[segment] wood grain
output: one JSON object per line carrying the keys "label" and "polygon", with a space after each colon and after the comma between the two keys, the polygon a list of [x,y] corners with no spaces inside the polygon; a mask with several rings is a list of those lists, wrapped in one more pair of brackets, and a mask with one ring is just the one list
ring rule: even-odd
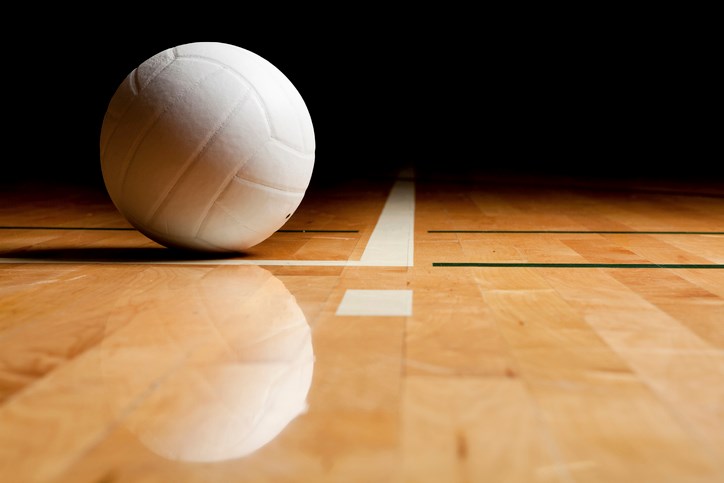
{"label": "wood grain", "polygon": [[[413,267],[193,264],[193,257],[178,258],[129,227],[102,192],[57,187],[0,193],[0,308],[0,480],[11,482],[388,482],[392,483],[503,482],[724,482],[724,269],[676,269],[680,264],[723,265],[724,191],[690,184],[482,178],[454,180],[422,179],[416,186],[414,261]],[[360,260],[394,179],[354,180],[310,192],[282,231],[237,258],[273,260]],[[413,316],[336,316],[337,307],[348,289],[413,290]],[[587,263],[590,268],[433,266],[435,262]],[[268,441],[238,455],[241,435],[268,423]],[[304,411],[284,421],[279,411],[297,396],[305,401]],[[307,366],[295,362],[306,346],[313,356]],[[654,264],[652,268],[625,267],[630,264]]]}

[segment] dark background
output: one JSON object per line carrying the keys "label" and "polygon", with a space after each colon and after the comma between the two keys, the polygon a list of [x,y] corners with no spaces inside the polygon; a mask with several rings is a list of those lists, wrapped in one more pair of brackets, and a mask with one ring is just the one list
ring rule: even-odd
{"label": "dark background", "polygon": [[274,11],[247,15],[219,10],[213,15],[164,21],[162,17],[130,17],[111,23],[106,15],[86,21],[53,23],[42,27],[32,23],[13,41],[6,42],[4,78],[6,142],[4,182],[19,183],[35,180],[100,185],[99,137],[104,112],[117,86],[132,69],[157,52],[186,42],[213,41],[232,43],[263,56],[287,75],[304,97],[314,122],[317,145],[314,183],[331,183],[349,176],[372,176],[412,162],[422,171],[450,176],[478,173],[553,174],[577,177],[723,179],[721,146],[721,78],[716,69],[721,60],[706,12],[687,18],[674,11],[660,17],[653,12],[547,12],[477,13],[461,10],[393,15],[383,10],[350,14],[329,11],[325,20],[285,15],[285,22],[275,21]]}

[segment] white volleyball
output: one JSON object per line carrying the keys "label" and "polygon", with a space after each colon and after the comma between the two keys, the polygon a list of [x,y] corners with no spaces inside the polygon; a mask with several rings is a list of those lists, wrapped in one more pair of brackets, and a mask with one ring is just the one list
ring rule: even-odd
{"label": "white volleyball", "polygon": [[111,99],[102,124],[100,146],[101,169],[106,189],[115,206],[130,223],[149,238],[168,247],[216,252],[238,252],[259,244],[280,228],[299,206],[310,182],[314,165],[315,139],[311,117],[302,96],[289,79],[270,62],[254,53],[237,46],[218,42],[200,42],[180,45],[160,52],[142,63],[125,78]]}

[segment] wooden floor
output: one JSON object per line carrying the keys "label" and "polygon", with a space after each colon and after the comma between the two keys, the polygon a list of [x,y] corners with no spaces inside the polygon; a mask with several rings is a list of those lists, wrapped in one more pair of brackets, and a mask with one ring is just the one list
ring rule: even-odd
{"label": "wooden floor", "polygon": [[173,253],[132,230],[101,192],[56,187],[5,189],[0,203],[0,478],[4,482],[378,482],[724,482],[724,188],[713,186],[607,180],[485,178],[443,179],[406,174],[401,178],[368,179],[313,188],[282,230],[244,255],[221,260]]}

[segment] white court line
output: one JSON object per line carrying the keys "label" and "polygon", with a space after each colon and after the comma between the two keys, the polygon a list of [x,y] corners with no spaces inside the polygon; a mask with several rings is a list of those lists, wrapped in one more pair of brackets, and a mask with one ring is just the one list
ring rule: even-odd
{"label": "white court line", "polygon": [[413,304],[413,291],[408,289],[399,290],[347,289],[336,311],[336,315],[341,316],[411,316]]}
{"label": "white court line", "polygon": [[[217,259],[162,261],[79,260],[48,259],[36,258],[0,258],[0,263],[100,263],[174,265],[247,265],[270,266],[300,266],[387,267],[413,267],[414,255],[414,225],[415,195],[414,182],[405,180],[397,180],[393,186],[360,260],[267,260],[245,259]],[[412,174],[411,169],[403,171],[407,175]]]}
{"label": "white court line", "polygon": [[413,266],[414,251],[414,211],[415,207],[414,182],[398,180],[393,187],[371,236],[361,257],[360,262],[366,266],[374,265],[393,266]]}

